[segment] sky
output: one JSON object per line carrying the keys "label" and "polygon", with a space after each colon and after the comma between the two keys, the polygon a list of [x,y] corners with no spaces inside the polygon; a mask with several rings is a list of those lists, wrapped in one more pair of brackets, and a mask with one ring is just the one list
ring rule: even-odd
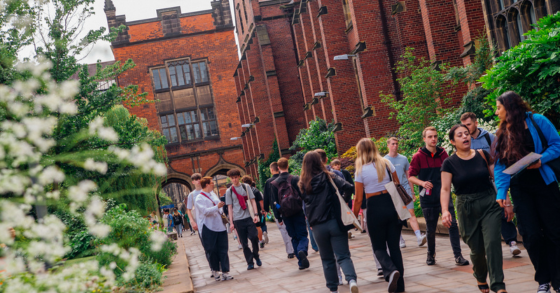
{"label": "sky", "polygon": [[[211,9],[211,4],[212,0],[112,0],[116,9],[116,15],[126,15],[126,20],[131,21],[157,17],[156,9],[180,6],[183,13],[205,10]],[[100,41],[94,46],[90,52],[80,63],[85,63],[87,64],[94,63],[98,60],[105,61],[115,60],[110,48],[110,42]],[[105,14],[103,10],[104,6],[104,0],[96,0],[94,7],[96,13],[85,21],[84,28],[84,32],[101,27],[107,27],[107,22]],[[230,7],[233,7],[233,1],[230,0]]]}

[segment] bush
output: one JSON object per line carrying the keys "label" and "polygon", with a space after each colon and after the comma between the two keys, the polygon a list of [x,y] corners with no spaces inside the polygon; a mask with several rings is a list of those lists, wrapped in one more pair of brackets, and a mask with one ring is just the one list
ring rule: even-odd
{"label": "bush", "polygon": [[330,159],[334,158],[338,156],[336,146],[335,138],[333,130],[334,130],[334,123],[328,123],[324,120],[318,118],[309,122],[309,128],[301,129],[290,150],[297,150],[298,152],[291,157],[293,163],[291,164],[295,171],[300,170],[304,155],[308,152],[317,149],[323,149],[327,153],[327,157]]}
{"label": "bush", "polygon": [[[149,242],[145,243],[140,247],[140,251],[142,252],[144,256],[150,259],[154,262],[156,262],[166,267],[172,263],[173,257],[177,252],[177,245],[170,240],[168,238],[164,243],[161,250],[157,251],[152,250]],[[156,231],[151,233],[157,233]]]}
{"label": "bush", "polygon": [[71,252],[67,256],[69,259],[80,258],[91,256],[95,254],[95,246],[93,245],[96,238],[87,231],[85,230],[78,233],[73,235],[73,236],[70,240],[69,244],[71,248]]}
{"label": "bush", "polygon": [[143,261],[136,270],[135,277],[127,282],[120,281],[120,285],[126,287],[128,292],[156,292],[163,283],[162,275],[164,271],[164,266],[158,263],[155,263],[150,260],[146,261]]}

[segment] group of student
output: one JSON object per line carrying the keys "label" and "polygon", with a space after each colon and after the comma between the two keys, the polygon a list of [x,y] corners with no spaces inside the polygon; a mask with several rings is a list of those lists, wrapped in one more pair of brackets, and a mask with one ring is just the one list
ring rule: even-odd
{"label": "group of student", "polygon": [[[192,225],[198,230],[214,277],[218,280],[230,280],[226,225],[222,215],[226,204],[230,230],[237,230],[249,270],[262,265],[259,254],[259,240],[256,224],[269,212],[273,213],[285,244],[288,258],[297,257],[299,270],[309,269],[308,248],[311,239],[313,249],[319,251],[327,287],[332,292],[337,292],[344,276],[352,293],[359,292],[356,273],[351,257],[349,246],[351,225],[345,225],[342,220],[340,195],[352,210],[356,217],[361,213],[371,242],[378,272],[388,283],[388,292],[405,292],[405,284],[403,258],[400,249],[406,245],[400,236],[403,224],[386,187],[391,181],[402,186],[415,200],[414,185],[419,187],[420,202],[426,223],[426,235],[421,233],[414,212],[414,202],[406,207],[411,213],[410,224],[417,238],[418,247],[427,244],[427,265],[436,265],[436,232],[439,216],[448,230],[456,265],[465,266],[471,264],[461,255],[460,238],[469,246],[475,279],[480,292],[507,292],[504,281],[501,235],[508,245],[513,256],[521,254],[516,242],[517,230],[512,220],[515,213],[520,234],[536,272],[535,279],[538,283],[537,293],[560,292],[560,225],[554,213],[560,209],[560,190],[555,172],[549,165],[560,156],[560,136],[551,122],[544,116],[532,113],[528,105],[515,92],[506,92],[497,99],[497,115],[501,121],[495,136],[478,126],[475,113],[464,113],[460,123],[449,129],[448,137],[455,150],[450,157],[444,148],[438,147],[438,134],[435,128],[427,127],[422,134],[425,145],[419,149],[410,162],[398,152],[398,138],[388,139],[389,153],[383,158],[372,139],[364,138],[356,144],[355,179],[335,161],[330,166],[324,150],[310,151],[304,156],[300,176],[290,175],[287,159],[282,158],[269,166],[272,177],[266,181],[263,199],[257,202],[251,185],[240,183],[240,171],[235,169],[227,172],[232,184],[222,201],[212,192],[214,185],[211,178],[194,174],[192,178],[196,188],[187,198],[187,209]],[[539,160],[514,176],[502,172],[531,152],[543,154]],[[452,187],[457,199],[455,208],[451,195]],[[192,209],[196,212],[196,218],[192,218]]]}

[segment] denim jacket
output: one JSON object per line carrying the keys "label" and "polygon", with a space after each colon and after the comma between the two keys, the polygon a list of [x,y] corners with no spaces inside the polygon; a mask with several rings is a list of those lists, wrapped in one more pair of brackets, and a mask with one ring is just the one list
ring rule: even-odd
{"label": "denim jacket", "polygon": [[[537,131],[528,115],[532,113],[527,111],[525,120],[529,129],[535,145],[535,153],[542,153],[541,161],[542,165],[539,169],[541,175],[547,185],[557,180],[555,173],[553,171],[546,163],[556,158],[560,157],[560,136],[552,123],[545,116],[538,114],[533,114],[533,118],[535,122],[541,129],[548,143],[548,148],[543,154],[543,145]],[[495,165],[494,172],[495,182],[498,190],[497,199],[506,199],[507,193],[509,189],[510,185],[511,176],[502,172],[506,169],[506,166],[498,159]]]}

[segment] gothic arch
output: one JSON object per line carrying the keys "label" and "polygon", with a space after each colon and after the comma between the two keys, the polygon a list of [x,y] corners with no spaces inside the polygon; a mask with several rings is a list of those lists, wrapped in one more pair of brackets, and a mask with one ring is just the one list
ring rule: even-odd
{"label": "gothic arch", "polygon": [[178,183],[182,184],[186,186],[191,190],[195,189],[194,188],[194,184],[193,186],[192,181],[189,175],[175,172],[171,173],[168,172],[168,174],[166,178],[160,182],[160,184],[162,188],[172,183]]}
{"label": "gothic arch", "polygon": [[209,169],[205,172],[204,176],[212,177],[219,174],[225,175],[228,170],[236,168],[240,170],[242,176],[246,174],[246,172],[244,168],[236,164],[228,162],[223,158],[222,154],[220,154],[220,158],[216,165],[215,165]]}

